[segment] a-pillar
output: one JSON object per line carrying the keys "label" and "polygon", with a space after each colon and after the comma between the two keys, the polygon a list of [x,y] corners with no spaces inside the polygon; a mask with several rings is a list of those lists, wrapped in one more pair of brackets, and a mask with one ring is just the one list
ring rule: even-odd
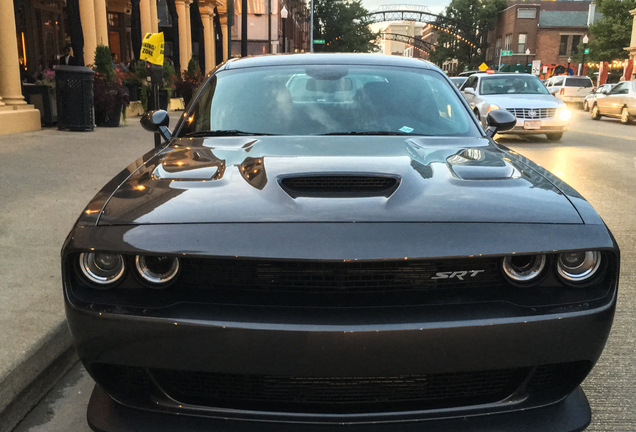
{"label": "a-pillar", "polygon": [[205,52],[205,60],[206,70],[203,72],[207,73],[214,69],[215,47],[213,23],[212,19],[212,15],[207,7],[200,7],[200,11],[203,24],[204,28]]}
{"label": "a-pillar", "polygon": [[158,19],[157,4],[157,0],[150,0],[150,11],[151,23],[152,33],[158,33]]}
{"label": "a-pillar", "polygon": [[31,105],[27,105],[22,95],[17,45],[13,1],[0,1],[0,16],[12,18],[5,19],[0,27],[0,125],[1,123],[0,134],[8,134],[20,132],[39,130],[41,126],[40,121],[40,112]]}
{"label": "a-pillar", "polygon": [[[191,0],[185,0],[186,14],[186,21],[187,37],[186,41],[187,41],[185,46],[187,50],[187,58],[188,62],[192,56],[192,43],[191,23],[190,14]],[[186,69],[188,63],[186,63]]]}
{"label": "a-pillar", "polygon": [[150,0],[140,0],[139,7],[140,5],[140,18],[142,38],[145,37],[146,33],[153,33],[153,28],[151,22],[151,13]]}
{"label": "a-pillar", "polygon": [[180,66],[182,71],[187,69],[189,59],[187,49],[188,41],[191,39],[188,35],[186,21],[186,9],[185,0],[175,0],[178,17],[179,41],[179,56]]}
{"label": "a-pillar", "polygon": [[94,0],[80,0],[79,4],[84,43],[83,52],[85,65],[89,65],[94,63],[95,55],[97,44],[95,9]]}
{"label": "a-pillar", "polygon": [[94,0],[94,1],[96,40],[97,45],[109,46],[108,29],[107,15],[106,6],[106,0]]}

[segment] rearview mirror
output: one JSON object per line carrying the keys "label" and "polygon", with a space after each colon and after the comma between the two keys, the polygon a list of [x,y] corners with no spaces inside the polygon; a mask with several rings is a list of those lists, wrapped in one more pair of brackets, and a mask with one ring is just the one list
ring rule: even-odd
{"label": "rearview mirror", "polygon": [[487,118],[487,122],[489,126],[486,132],[487,136],[492,138],[497,132],[501,132],[508,131],[512,129],[516,126],[517,121],[515,116],[511,112],[504,110],[493,110],[488,113]]}
{"label": "rearview mirror", "polygon": [[144,113],[140,121],[141,124],[144,129],[150,132],[159,133],[163,139],[167,141],[171,139],[171,132],[168,128],[170,120],[169,115],[166,111],[162,110],[157,110],[155,111],[151,111]]}

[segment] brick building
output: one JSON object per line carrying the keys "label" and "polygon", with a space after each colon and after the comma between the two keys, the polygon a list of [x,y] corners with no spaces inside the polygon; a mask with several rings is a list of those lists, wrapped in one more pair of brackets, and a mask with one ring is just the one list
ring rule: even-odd
{"label": "brick building", "polygon": [[[595,11],[595,5],[590,1],[531,1],[509,0],[509,7],[499,14],[495,29],[488,34],[488,47],[486,53],[486,63],[496,68],[499,61],[499,50],[512,50],[514,55],[501,57],[502,64],[514,67],[518,65],[522,67],[535,60],[540,60],[543,66],[548,66],[548,75],[557,65],[568,66],[568,61],[577,53],[578,47],[584,36],[589,34],[588,26],[603,16]],[[578,66],[570,61],[571,73],[577,74]]]}

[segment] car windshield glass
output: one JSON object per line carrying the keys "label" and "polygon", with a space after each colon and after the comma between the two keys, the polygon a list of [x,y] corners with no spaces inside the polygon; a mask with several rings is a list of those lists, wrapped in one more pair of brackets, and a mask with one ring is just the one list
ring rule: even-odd
{"label": "car windshield glass", "polygon": [[239,131],[243,134],[294,135],[415,135],[438,136],[480,136],[480,132],[470,117],[469,113],[444,76],[437,72],[412,68],[332,65],[260,67],[229,70],[218,72],[207,84],[187,117],[183,118],[183,127],[178,136],[222,136],[224,131]]}
{"label": "car windshield glass", "polygon": [[508,94],[550,94],[546,88],[537,77],[529,76],[501,75],[482,78],[480,86],[480,93],[483,95]]}
{"label": "car windshield glass", "polygon": [[588,78],[567,78],[565,81],[565,86],[568,87],[593,87],[593,85],[592,81]]}

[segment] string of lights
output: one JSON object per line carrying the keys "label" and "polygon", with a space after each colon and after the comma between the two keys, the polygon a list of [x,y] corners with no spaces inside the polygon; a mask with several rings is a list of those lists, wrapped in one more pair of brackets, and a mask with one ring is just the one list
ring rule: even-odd
{"label": "string of lights", "polygon": [[[608,66],[610,69],[617,68],[623,68],[627,65],[628,61],[629,60],[613,60],[612,63],[608,62]],[[597,63],[589,62],[587,64],[588,67],[599,68],[600,68],[601,63]]]}

